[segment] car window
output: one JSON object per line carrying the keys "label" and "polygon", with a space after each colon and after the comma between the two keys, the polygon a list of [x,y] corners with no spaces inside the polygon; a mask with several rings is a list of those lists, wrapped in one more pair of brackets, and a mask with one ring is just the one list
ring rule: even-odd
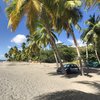
{"label": "car window", "polygon": [[72,64],[71,67],[72,68],[78,68],[77,65]]}
{"label": "car window", "polygon": [[69,67],[74,68],[74,66],[72,65]]}
{"label": "car window", "polygon": [[63,66],[65,67],[69,67],[71,65],[67,64],[65,65]]}

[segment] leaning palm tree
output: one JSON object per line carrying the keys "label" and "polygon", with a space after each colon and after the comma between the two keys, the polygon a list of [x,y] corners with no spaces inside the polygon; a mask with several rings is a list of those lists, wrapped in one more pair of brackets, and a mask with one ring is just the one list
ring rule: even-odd
{"label": "leaning palm tree", "polygon": [[[20,22],[21,18],[25,15],[27,15],[27,26],[30,31],[31,34],[34,33],[35,29],[36,31],[37,24],[38,23],[36,23],[39,18],[42,18],[38,15],[41,15],[39,14],[44,12],[40,10],[42,10],[43,9],[41,8],[46,6],[41,3],[42,2],[44,1],[42,0],[41,2],[38,0],[13,0],[10,5],[7,9],[8,16],[9,20],[9,22],[8,26],[11,26],[11,28],[13,31],[16,30],[17,27]],[[56,46],[54,42],[53,43],[53,39],[51,35],[50,36],[51,33],[49,31],[48,29],[48,33],[49,33],[53,47],[55,48],[56,54],[58,58],[61,65],[62,66],[63,66],[61,62],[60,56],[59,55],[57,51],[57,48],[54,46]],[[51,29],[50,30],[51,32]]]}
{"label": "leaning palm tree", "polygon": [[[57,38],[53,32],[50,33],[50,35],[46,32],[48,32],[46,27],[44,26],[48,26],[44,24],[46,24],[43,20],[42,18],[42,22],[39,22],[38,20],[38,27],[36,31],[35,30],[34,34],[30,34],[30,37],[29,35],[28,39],[30,43],[29,46],[31,43],[31,45],[35,43],[35,45],[36,43],[39,48],[44,48],[48,45],[52,45],[51,46],[54,51],[54,54],[56,61],[58,67],[58,60],[60,62],[58,58],[59,57],[59,53],[57,56],[57,52],[59,52],[55,50],[54,45],[55,44],[56,47],[55,40],[57,40]],[[63,63],[60,63],[60,66],[63,66],[61,64]],[[51,39],[50,38],[52,38],[52,42]],[[54,43],[54,44],[52,43],[53,41]]]}
{"label": "leaning palm tree", "polygon": [[99,40],[100,32],[99,34],[100,30],[100,16],[96,17],[95,14],[92,16],[90,16],[90,19],[86,21],[86,24],[88,24],[88,28],[86,29],[85,30],[82,35],[81,37],[83,40],[84,41],[88,44],[92,43],[94,46],[95,50],[95,54],[98,61],[100,64],[100,59],[98,55],[99,51],[98,48],[100,41]]}
{"label": "leaning palm tree", "polygon": [[46,2],[43,2],[46,7],[46,12],[51,16],[53,29],[54,31],[61,32],[63,29],[67,31],[65,32],[67,32],[69,36],[69,32],[73,38],[76,48],[78,55],[79,60],[80,62],[80,66],[82,70],[82,75],[83,73],[82,64],[81,60],[81,56],[79,50],[77,42],[73,31],[73,27],[71,26],[76,25],[78,26],[77,23],[79,20],[80,19],[82,18],[82,14],[81,13],[77,7],[79,7],[81,5],[81,1],[79,0],[68,1],[66,0],[56,0],[54,3],[53,0],[51,0],[47,2],[45,1],[47,0],[43,0]]}
{"label": "leaning palm tree", "polygon": [[[41,22],[44,28],[45,33],[48,34],[49,38],[49,42],[54,52],[55,58],[55,59],[59,59],[57,60],[59,61],[55,60],[60,63],[60,68],[61,66],[63,71],[63,65],[61,61],[61,59],[59,55],[59,52],[56,45],[55,40],[56,39],[57,41],[57,38],[55,34],[54,33],[53,28],[52,30],[53,27],[52,18],[48,12],[48,8],[49,8],[46,4],[48,3],[48,1],[45,5],[45,3],[42,3],[47,7],[44,8],[43,6],[42,10],[40,22]],[[50,4],[53,4],[52,1],[53,0],[49,1],[50,2],[52,3]],[[51,6],[55,7],[54,6],[54,5]],[[49,20],[44,20],[47,19]],[[57,63],[57,65],[58,65],[58,64]]]}

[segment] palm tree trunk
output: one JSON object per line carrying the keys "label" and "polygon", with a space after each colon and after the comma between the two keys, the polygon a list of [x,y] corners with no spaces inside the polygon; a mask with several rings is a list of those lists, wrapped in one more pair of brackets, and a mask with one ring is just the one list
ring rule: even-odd
{"label": "palm tree trunk", "polygon": [[54,51],[54,55],[56,62],[57,68],[59,68],[59,65],[57,57]]}
{"label": "palm tree trunk", "polygon": [[74,44],[75,44],[78,56],[78,58],[81,70],[81,74],[84,75],[82,63],[81,58],[80,52],[78,46],[75,36],[73,32],[71,32],[74,42]]}
{"label": "palm tree trunk", "polygon": [[62,72],[65,73],[65,70],[61,61],[61,58],[60,58],[58,50],[56,45],[55,42],[54,37],[53,39],[50,29],[49,31],[49,26],[47,26],[49,25],[45,26],[47,30],[48,35],[49,33],[50,39],[50,43],[52,47],[52,48],[54,51],[58,59],[59,64],[60,62],[60,67],[62,67]]}
{"label": "palm tree trunk", "polygon": [[[62,69],[62,73],[66,75],[66,72],[61,61],[61,58],[60,58],[58,50],[56,45],[54,41],[52,41],[54,40],[50,41],[53,49],[57,57],[60,64],[60,66]],[[52,38],[51,37],[51,39],[52,39]]]}
{"label": "palm tree trunk", "polygon": [[55,43],[55,41],[52,36],[50,30],[49,32],[49,28],[46,26],[45,26],[47,30],[48,35],[49,33],[50,39],[50,43],[52,47],[52,48],[54,51],[58,59],[59,64],[60,62],[60,67],[62,67],[64,69],[63,65],[61,61],[61,57],[60,59],[59,53],[57,47]]}
{"label": "palm tree trunk", "polygon": [[88,44],[86,42],[86,60],[88,63]]}
{"label": "palm tree trunk", "polygon": [[98,54],[96,47],[95,45],[95,54],[98,61],[100,64],[100,60]]}
{"label": "palm tree trunk", "polygon": [[54,40],[50,41],[52,47],[58,59],[59,64],[60,62],[60,67],[63,67],[63,65],[61,61],[61,59],[59,55],[59,53],[57,49],[57,47],[54,41],[52,41]]}
{"label": "palm tree trunk", "polygon": [[[88,63],[88,56],[89,58],[88,51],[88,44],[86,42],[86,63]],[[89,66],[87,66],[87,74],[89,74]]]}

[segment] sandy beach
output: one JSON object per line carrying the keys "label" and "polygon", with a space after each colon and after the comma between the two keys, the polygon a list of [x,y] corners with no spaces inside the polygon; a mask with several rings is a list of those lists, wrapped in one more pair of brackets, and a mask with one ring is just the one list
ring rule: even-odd
{"label": "sandy beach", "polygon": [[24,62],[20,63],[12,62],[3,62],[5,63],[0,63],[0,100],[91,100],[100,100],[100,69],[93,69],[89,72],[92,72],[87,76],[88,75],[82,76],[78,75],[69,75],[66,77],[65,77],[62,75],[57,75],[56,72],[56,64],[51,64],[41,63],[43,64],[37,63],[28,63]]}

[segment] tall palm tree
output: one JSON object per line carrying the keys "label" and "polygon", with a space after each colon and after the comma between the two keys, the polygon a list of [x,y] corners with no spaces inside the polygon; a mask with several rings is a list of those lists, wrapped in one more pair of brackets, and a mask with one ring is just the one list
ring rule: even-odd
{"label": "tall palm tree", "polygon": [[[53,4],[53,1],[51,0],[51,1],[46,1],[47,3],[45,4],[45,2],[43,3],[44,6],[46,6],[45,8],[42,8],[41,18],[40,21],[41,22],[45,30],[44,30],[46,34],[48,34],[49,37],[49,42],[54,52],[55,57],[58,57],[54,59],[58,59],[58,61],[56,61],[60,63],[60,67],[62,67],[62,70],[65,71],[63,70],[63,65],[61,61],[61,58],[60,59],[59,52],[58,52],[57,46],[56,47],[55,38],[57,40],[56,36],[55,36],[54,31],[52,30],[52,27],[53,27],[53,23],[52,23],[52,17],[50,16],[50,13],[48,13],[48,9],[49,7],[47,6],[48,5],[48,3],[50,3]],[[45,20],[45,19],[48,19],[48,20]],[[45,1],[45,0],[44,0]],[[47,5],[46,4],[47,4]],[[58,64],[57,64],[58,65]]]}
{"label": "tall palm tree", "polygon": [[63,28],[64,29],[64,31],[65,29],[68,34],[70,33],[73,38],[76,48],[78,55],[79,60],[80,62],[80,66],[82,70],[82,75],[83,73],[82,65],[81,58],[81,57],[78,46],[73,30],[73,27],[71,26],[76,25],[78,26],[77,23],[79,20],[80,19],[82,18],[82,14],[81,13],[77,7],[79,7],[81,5],[81,1],[79,0],[68,1],[66,0],[56,0],[54,3],[53,0],[51,0],[47,2],[45,1],[47,0],[42,0],[45,2],[43,2],[46,7],[46,12],[51,16],[53,29],[54,31],[61,32]]}
{"label": "tall palm tree", "polygon": [[[22,1],[18,0],[19,1],[15,0],[14,0],[11,4],[7,10],[9,17],[8,15],[9,19],[9,25],[11,25],[12,29],[15,30],[19,23],[23,15],[27,14],[27,23],[28,23],[27,25],[30,30],[30,33],[34,33],[34,31],[36,28],[34,27],[38,25],[35,23],[38,19],[38,18],[42,19],[43,24],[44,23],[46,24],[44,24],[47,30],[48,35],[49,33],[51,43],[54,49],[59,61],[60,61],[62,67],[62,65],[61,60],[58,53],[57,48],[55,44],[55,42],[53,38],[52,39],[51,28],[53,28],[57,27],[57,30],[62,30],[62,28],[66,29],[69,34],[70,31],[72,35],[75,43],[77,47],[77,43],[74,35],[71,31],[71,29],[73,28],[69,27],[71,23],[70,24],[71,20],[75,25],[78,20],[80,16],[77,15],[80,15],[79,10],[75,8],[79,6],[80,6],[81,2],[80,0],[67,1],[63,0],[41,0],[41,2],[38,1],[40,0],[34,0],[34,3],[33,0],[20,0]],[[77,48],[77,52],[78,52],[78,56],[80,56],[79,49]],[[48,19],[49,19],[48,24],[45,19]],[[43,16],[39,17],[40,13]],[[34,5],[36,2],[37,6]],[[80,66],[81,64],[81,59],[80,61]],[[35,14],[33,13],[30,12],[35,12]],[[76,19],[75,18],[75,16],[77,16]],[[35,22],[34,20],[35,18]],[[73,20],[74,18],[75,20]],[[51,19],[51,23],[50,21]],[[46,15],[46,18],[45,17]]]}
{"label": "tall palm tree", "polygon": [[[14,0],[7,9],[9,21],[8,27],[10,25],[13,31],[16,29],[21,19],[24,15],[27,15],[27,26],[29,29],[31,34],[34,33],[35,29],[36,30],[37,25],[36,21],[37,23],[38,18],[40,18],[39,15],[41,12],[41,7],[42,7],[44,6],[45,8],[45,5],[42,6],[42,3],[38,0],[33,0],[35,1],[31,0],[20,0],[22,1],[18,0],[19,1],[15,0]],[[55,47],[56,54],[58,58],[61,65],[62,66],[63,66],[61,62],[60,56],[59,55],[55,44],[53,39],[51,35],[50,35],[51,33],[51,29],[50,29],[50,33],[49,30],[48,31],[48,32],[51,38],[50,40],[52,43],[54,49]]]}
{"label": "tall palm tree", "polygon": [[[30,34],[29,38],[29,42],[30,40],[31,44],[35,44],[33,43],[37,44],[37,46],[41,48],[45,48],[46,46],[50,44],[51,45],[53,50],[54,50],[54,55],[57,63],[58,61],[57,54],[52,43],[51,39],[49,38],[52,38],[55,44],[55,38],[57,41],[57,38],[53,32],[49,33],[52,35],[50,36],[47,32],[47,30],[45,26],[46,23],[43,23],[43,19],[42,18],[42,23],[39,23],[38,27],[34,34]],[[58,62],[57,65],[58,67]],[[58,52],[58,51],[57,50],[57,52]]]}
{"label": "tall palm tree", "polygon": [[81,37],[84,41],[88,44],[92,43],[94,45],[96,57],[99,63],[100,63],[100,59],[98,55],[99,52],[98,47],[100,43],[99,39],[100,35],[99,31],[100,33],[100,16],[97,16],[96,18],[95,14],[92,16],[90,16],[90,19],[86,21],[86,24],[88,24],[88,28],[84,31]]}

